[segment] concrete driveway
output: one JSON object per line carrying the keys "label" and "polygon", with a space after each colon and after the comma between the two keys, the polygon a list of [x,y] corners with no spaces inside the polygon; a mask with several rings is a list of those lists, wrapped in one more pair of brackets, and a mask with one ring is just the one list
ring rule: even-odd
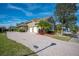
{"label": "concrete driveway", "polygon": [[[42,56],[76,56],[74,55],[79,56],[79,44],[76,43],[66,42],[58,40],[45,36],[33,33],[25,32],[27,33],[13,32],[7,32],[7,37],[10,39],[23,44],[24,45],[28,47],[35,52],[37,52],[37,55]],[[51,43],[57,44],[55,45],[50,46]]]}

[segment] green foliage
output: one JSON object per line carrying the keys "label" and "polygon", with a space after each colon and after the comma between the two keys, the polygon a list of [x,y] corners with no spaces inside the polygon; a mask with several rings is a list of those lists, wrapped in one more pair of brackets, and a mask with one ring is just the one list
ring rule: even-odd
{"label": "green foliage", "polygon": [[78,26],[76,25],[71,24],[73,25],[70,27],[70,28],[73,34],[77,33],[78,29]]}
{"label": "green foliage", "polygon": [[[70,15],[75,13],[77,11],[76,4],[72,3],[67,4],[69,3],[61,3],[60,5],[60,3],[56,5],[56,15],[61,17]],[[70,13],[71,13],[72,14],[70,14]]]}
{"label": "green foliage", "polygon": [[56,14],[61,23],[65,24],[66,23],[70,20],[72,20],[74,23],[74,20],[76,20],[75,12],[77,11],[76,6],[76,4],[69,3],[71,4],[57,4],[56,9]]}

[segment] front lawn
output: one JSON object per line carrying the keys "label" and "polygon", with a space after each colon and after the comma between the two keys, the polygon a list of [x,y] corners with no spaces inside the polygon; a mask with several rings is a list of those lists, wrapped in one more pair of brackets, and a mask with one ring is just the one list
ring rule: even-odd
{"label": "front lawn", "polygon": [[62,35],[64,36],[60,35],[56,35],[58,34],[52,35],[47,34],[45,35],[59,40],[66,41],[72,40],[71,39],[71,37],[70,36],[66,36]]}
{"label": "front lawn", "polygon": [[[33,53],[33,51],[29,49],[29,48],[24,46],[24,45],[21,44],[11,40],[7,38],[5,33],[0,33],[0,56],[17,56],[15,55],[21,56],[19,55],[23,56],[21,55],[27,55],[31,53]],[[35,55],[37,54],[32,54]]]}

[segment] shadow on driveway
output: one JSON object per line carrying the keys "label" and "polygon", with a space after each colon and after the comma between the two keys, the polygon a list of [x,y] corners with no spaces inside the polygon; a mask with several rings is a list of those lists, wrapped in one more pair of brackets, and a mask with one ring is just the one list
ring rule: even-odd
{"label": "shadow on driveway", "polygon": [[[44,48],[38,51],[25,55],[22,56],[29,56],[33,54],[36,54],[48,48],[48,47],[56,45],[56,43],[52,43],[48,46],[47,46]],[[37,46],[37,48],[38,48],[38,47]]]}

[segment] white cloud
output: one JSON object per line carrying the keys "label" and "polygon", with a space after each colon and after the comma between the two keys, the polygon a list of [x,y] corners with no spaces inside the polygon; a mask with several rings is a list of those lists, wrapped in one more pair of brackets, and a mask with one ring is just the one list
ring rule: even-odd
{"label": "white cloud", "polygon": [[27,16],[32,16],[34,14],[31,12],[29,12],[25,10],[22,8],[15,6],[11,4],[8,4],[8,8],[15,9],[21,11]]}

